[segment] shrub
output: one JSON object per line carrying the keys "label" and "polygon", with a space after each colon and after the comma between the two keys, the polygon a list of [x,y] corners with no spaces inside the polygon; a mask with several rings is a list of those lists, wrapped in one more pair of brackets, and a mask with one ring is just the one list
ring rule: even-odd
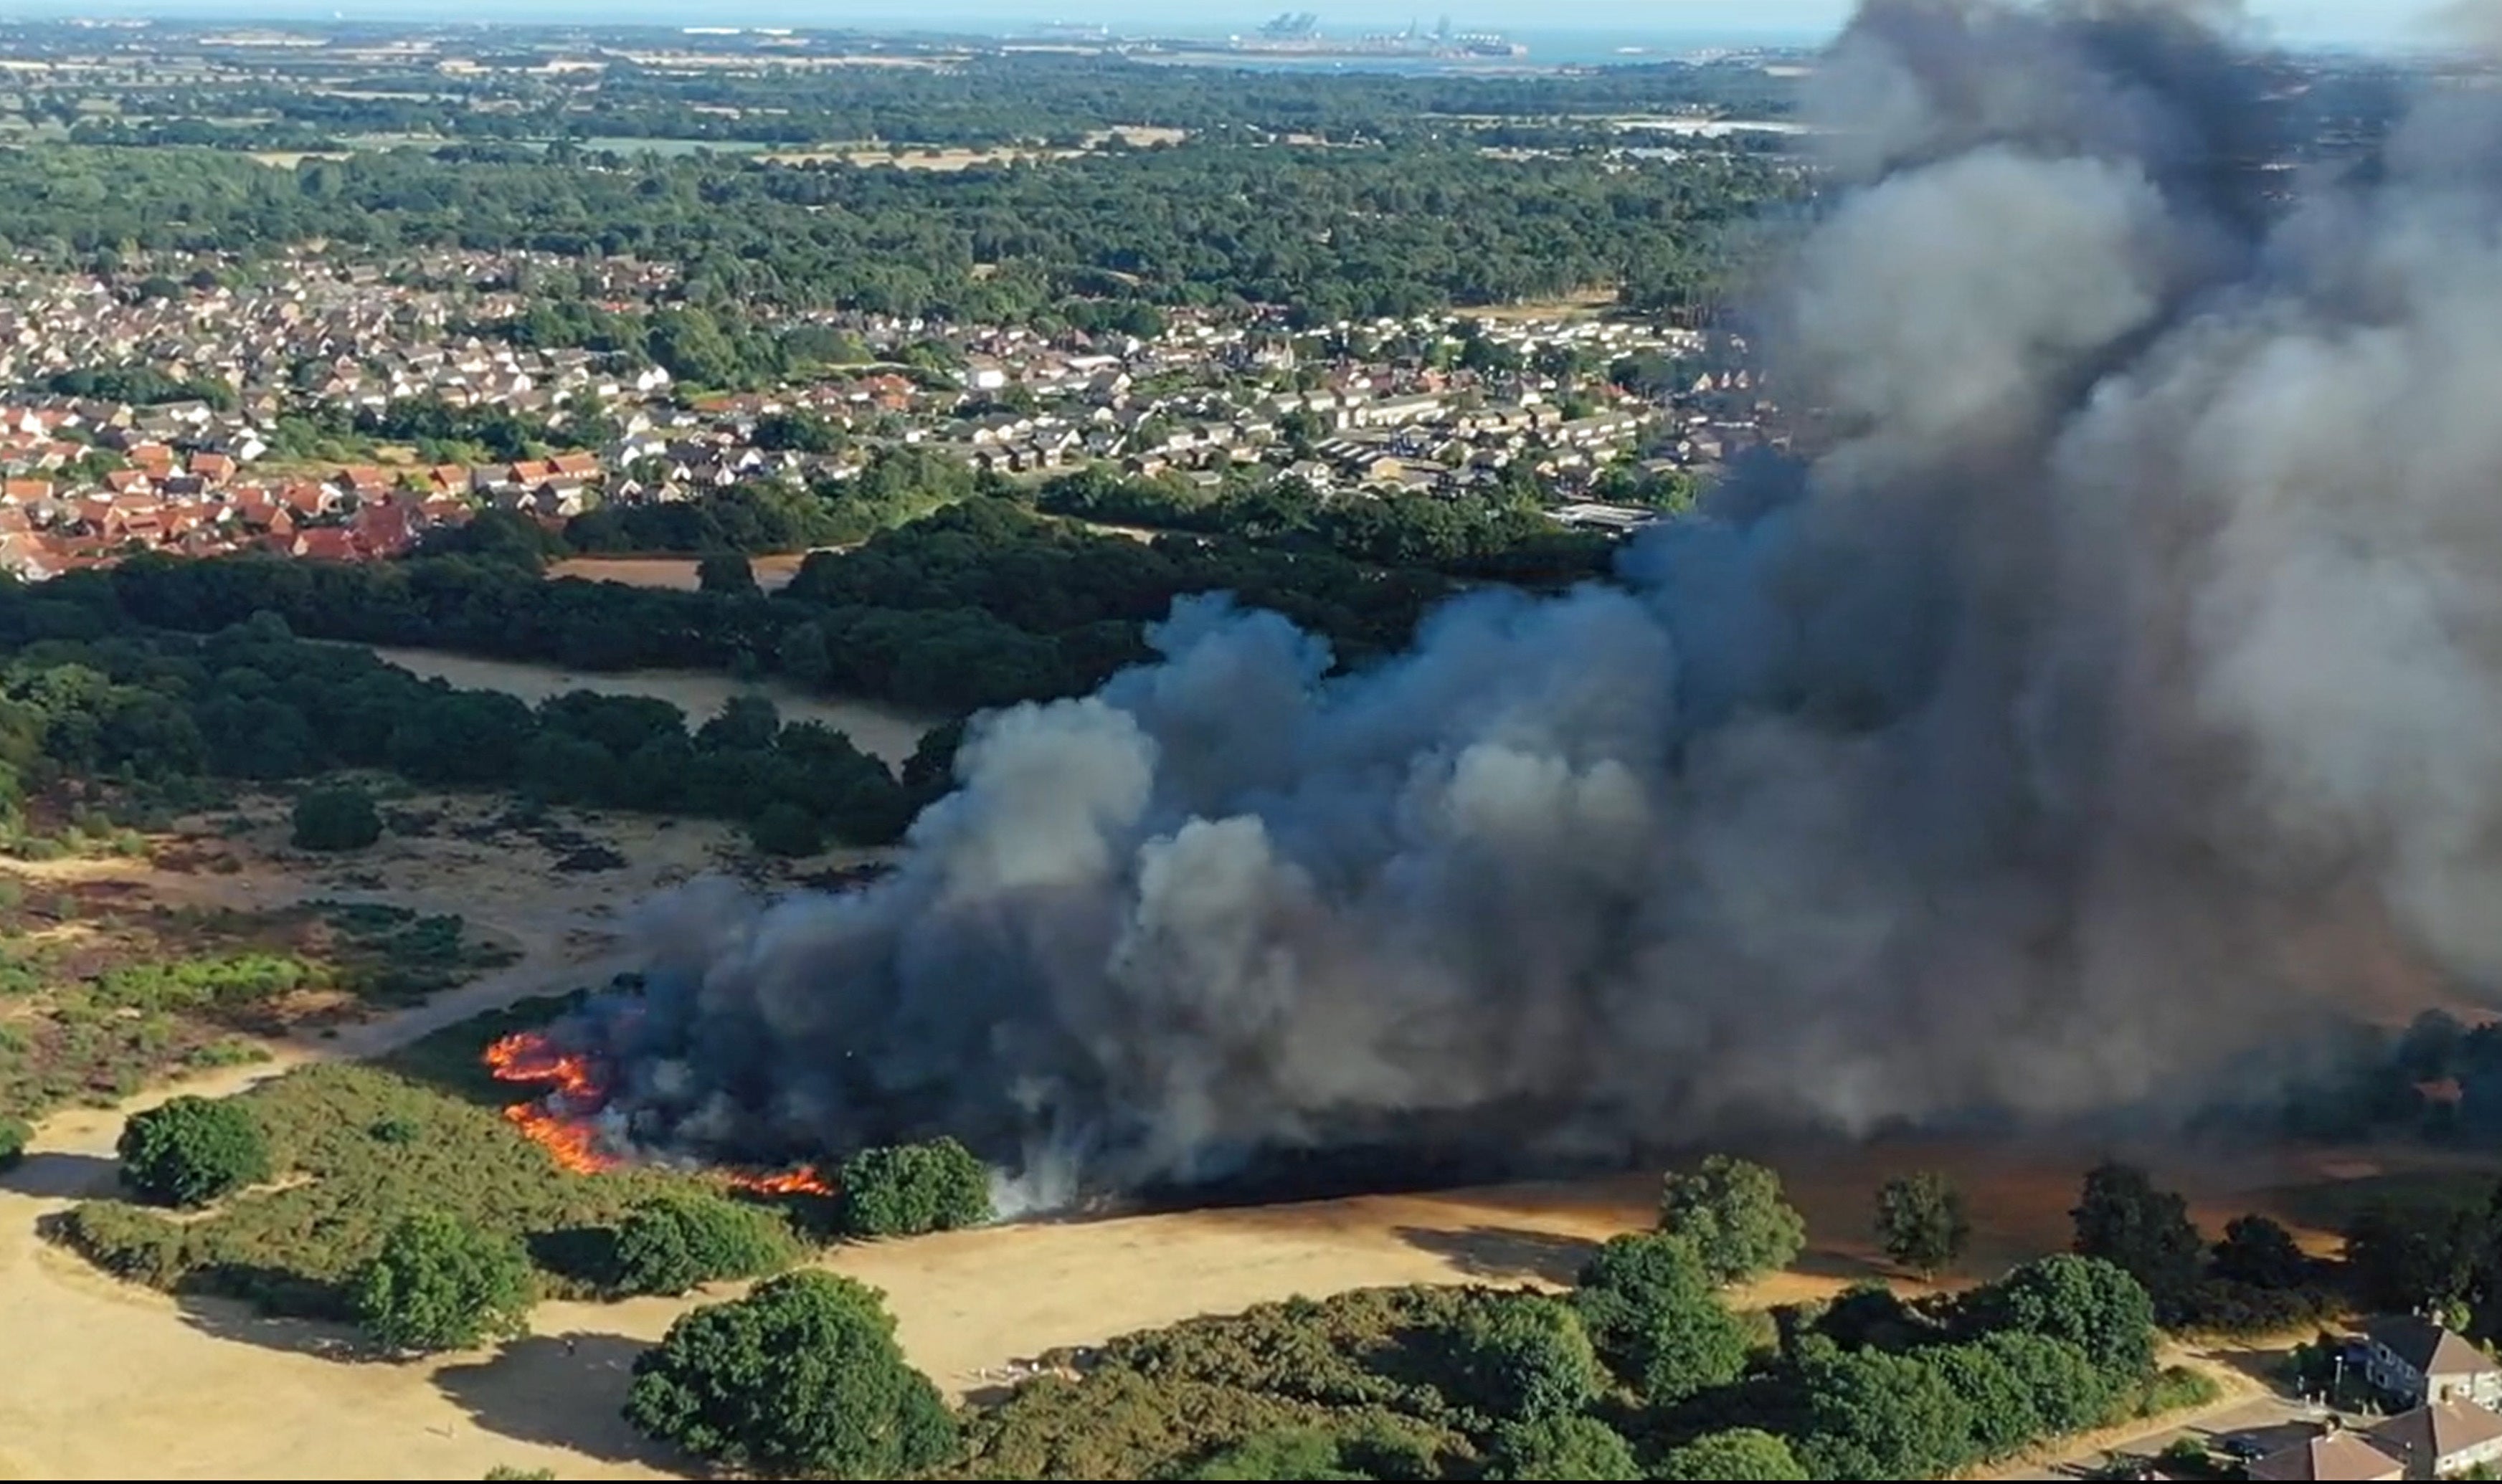
{"label": "shrub", "polygon": [[839,1222],[845,1232],[864,1236],[906,1235],[983,1225],[993,1219],[988,1169],[963,1144],[948,1136],[923,1143],[862,1149],[845,1161],[838,1174]]}
{"label": "shrub", "polygon": [[2064,1340],[2078,1347],[2097,1368],[2113,1379],[2134,1381],[2151,1369],[2156,1337],[2152,1303],[2143,1284],[2106,1260],[2058,1253],[2016,1268],[1983,1299],[1985,1305],[1996,1310],[2000,1327]]}
{"label": "shrub", "polygon": [[[1484,1478],[1498,1480],[1632,1481],[1643,1477],[1624,1437],[1601,1422],[1585,1416],[1562,1416],[1532,1422],[1507,1424],[1497,1430],[1491,1442]],[[1302,1475],[1271,1474],[1269,1478],[1299,1478]]]}
{"label": "shrub", "polygon": [[1465,1318],[1457,1332],[1467,1401],[1491,1419],[1532,1421],[1575,1412],[1588,1402],[1598,1388],[1596,1354],[1575,1311],[1561,1302],[1540,1296],[1501,1298]]}
{"label": "shrub", "polygon": [[679,1295],[704,1282],[755,1276],[786,1265],[794,1255],[785,1231],[765,1213],[718,1197],[691,1193],[651,1197],[633,1207],[619,1226],[615,1253],[619,1287],[630,1293]]}
{"label": "shrub", "polygon": [[25,1148],[33,1136],[33,1128],[24,1120],[10,1116],[0,1115],[0,1171],[16,1166],[22,1159]]}
{"label": "shrub", "polygon": [[535,1294],[534,1276],[522,1242],[442,1211],[419,1211],[402,1218],[385,1236],[380,1251],[357,1270],[350,1286],[356,1320],[377,1342],[403,1351],[428,1352],[468,1348],[486,1339],[523,1333]]}
{"label": "shrub", "polygon": [[1748,1346],[1743,1326],[1719,1302],[1707,1274],[1690,1239],[1667,1233],[1640,1233],[1611,1238],[1581,1271],[1572,1299],[1599,1355],[1619,1378],[1637,1387],[1652,1402],[1670,1402],[1736,1379],[1743,1369]]}
{"label": "shrub", "polygon": [[342,786],[309,789],[297,797],[292,813],[292,843],[299,849],[325,852],[353,851],[372,845],[381,835],[384,824],[371,797],[359,788]]}
{"label": "shrub", "polygon": [[124,1181],[156,1204],[201,1206],[235,1189],[270,1178],[271,1161],[264,1133],[249,1109],[238,1103],[185,1096],[129,1118],[118,1145]]}
{"label": "shrub", "polygon": [[1818,1478],[1868,1480],[1933,1478],[1972,1458],[1973,1409],[1938,1368],[1919,1356],[1865,1350],[1813,1358],[1800,1367],[1811,1425],[1800,1447],[1801,1462]]}
{"label": "shrub", "polygon": [[1651,1477],[1663,1480],[1802,1481],[1810,1477],[1784,1438],[1755,1429],[1740,1428],[1703,1435],[1663,1455]]}
{"label": "shrub", "polygon": [[955,1449],[956,1424],[932,1384],[905,1363],[878,1291],[828,1272],[804,1271],[766,1281],[746,1298],[698,1309],[675,1322],[660,1344],[638,1358],[624,1416],[644,1433],[730,1467],[787,1474],[806,1473],[842,1478],[891,1478],[939,1464]]}
{"label": "shrub", "polygon": [[761,592],[749,556],[739,552],[716,552],[701,556],[697,564],[698,590],[703,592],[739,596],[754,596]]}
{"label": "shrub", "polygon": [[1305,1480],[1310,1481],[1362,1480],[1370,1476],[1343,1466],[1338,1438],[1317,1430],[1287,1430],[1255,1435],[1224,1448],[1189,1471],[1186,1476],[1190,1480],[1222,1481]]}
{"label": "shrub", "polygon": [[1778,1175],[1764,1165],[1714,1154],[1690,1172],[1670,1172],[1664,1180],[1659,1228],[1692,1239],[1707,1270],[1721,1282],[1739,1282],[1787,1265],[1805,1246],[1805,1220],[1784,1198]]}
{"label": "shrub", "polygon": [[804,808],[795,803],[786,800],[774,802],[762,810],[749,826],[749,837],[755,848],[766,854],[790,858],[801,858],[816,855],[824,849],[824,834],[820,822]]}

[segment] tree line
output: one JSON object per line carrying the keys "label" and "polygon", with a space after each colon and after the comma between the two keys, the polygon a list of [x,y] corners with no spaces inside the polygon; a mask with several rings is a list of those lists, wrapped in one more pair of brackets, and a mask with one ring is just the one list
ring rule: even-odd
{"label": "tree line", "polygon": [[[84,140],[224,144],[228,148],[280,149],[368,133],[485,140],[622,138],[786,144],[878,141],[959,147],[1032,142],[1074,146],[1103,125],[1141,123],[1198,131],[1239,129],[1314,134],[1339,140],[1464,128],[1489,115],[1528,120],[1703,110],[1777,118],[1796,109],[1797,82],[1743,62],[1621,66],[1585,73],[1480,78],[1166,68],[1111,56],[976,54],[945,67],[851,68],[840,90],[829,90],[810,72],[775,68],[699,75],[615,58],[591,87],[541,77],[360,76],[357,92],[266,81],[153,86],[118,91],[115,118],[51,109]],[[319,71],[283,62],[265,63],[276,73]]]}
{"label": "tree line", "polygon": [[1149,658],[1140,634],[1179,595],[1224,590],[1329,638],[1348,663],[1404,647],[1424,610],[1458,590],[1451,576],[1420,567],[1378,568],[1336,555],[1183,534],[1147,543],[1085,531],[1002,499],[970,497],[851,550],[813,554],[783,591],[673,591],[540,576],[550,545],[530,522],[484,517],[409,560],[336,565],[257,556],[197,560],[138,556],[106,571],[72,574],[21,593],[16,610],[25,638],[91,638],[134,624],[206,634],[269,611],[300,637],[439,649],[584,669],[676,668],[786,675],[803,687],[950,713],[1089,691],[1116,669]]}
{"label": "tree line", "polygon": [[[894,841],[916,812],[946,786],[954,729],[941,729],[897,778],[840,734],[814,724],[783,725],[768,699],[742,695],[697,728],[667,701],[576,691],[532,707],[509,695],[423,680],[359,649],[300,640],[269,610],[201,637],[143,628],[113,608],[75,606],[14,585],[0,590],[0,642],[14,651],[0,674],[0,806],[14,824],[30,796],[66,781],[118,783],[159,798],[205,777],[282,783],[344,768],[379,768],[428,786],[514,789],[544,802],[718,817],[744,822],[761,849],[811,855],[829,837],[866,844]],[[316,792],[297,812],[297,837],[310,848],[355,848],[379,833],[370,804],[354,795]]]}
{"label": "tree line", "polygon": [[1801,190],[1796,170],[1742,154],[1696,154],[1672,162],[1575,155],[1493,159],[1467,142],[1421,141],[1323,150],[1216,142],[932,172],[698,155],[589,161],[574,153],[479,145],[311,159],[285,171],[218,150],[53,147],[0,156],[0,184],[15,205],[0,241],[60,261],[132,250],[256,253],[316,238],[388,254],[428,246],[652,258],[680,265],[685,305],[827,307],[988,322],[1024,320],[1074,295],[1186,305],[1284,304],[1311,322],[1560,295],[1596,285],[1641,284],[1651,299],[1705,295],[1738,250],[1721,229]]}

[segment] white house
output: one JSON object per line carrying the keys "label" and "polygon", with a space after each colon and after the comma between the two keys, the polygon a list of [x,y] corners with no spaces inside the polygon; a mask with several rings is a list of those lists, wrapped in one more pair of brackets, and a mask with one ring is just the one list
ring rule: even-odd
{"label": "white house", "polygon": [[2414,1406],[2444,1400],[2471,1400],[2486,1407],[2502,1406],[2502,1367],[2461,1335],[2430,1320],[2410,1314],[2370,1319],[2363,1327],[2366,1374],[2373,1385]]}

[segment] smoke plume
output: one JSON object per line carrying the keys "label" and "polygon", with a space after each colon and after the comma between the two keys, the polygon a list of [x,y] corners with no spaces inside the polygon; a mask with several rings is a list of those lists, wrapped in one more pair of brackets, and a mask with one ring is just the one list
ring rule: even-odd
{"label": "smoke plume", "polygon": [[765,1158],[952,1131],[1043,1194],[1214,1177],[1258,1155],[1456,1130],[1517,1152],[1600,1152],[1749,1124],[1860,1130],[1974,1111],[2051,1120],[2164,1098],[2390,975],[2502,983],[2502,132],[2428,113],[2360,161],[2296,161],[2286,72],[2239,47],[2218,5],[1883,0],[1863,9],[1817,76],[1828,192],[1773,306],[1784,401],[1820,410],[1816,457],[1756,464],[1626,554],[1619,582],[1547,599],[1485,590],[1437,612],[1400,660],[1338,677],[1321,641],[1216,596],[1182,600],[1152,636],[1160,658],[1089,697],[987,716],[959,758],[960,790],[918,821],[900,872],[866,893],[758,902],[712,883],[652,905],[647,1002],[607,1028],[637,1138]]}

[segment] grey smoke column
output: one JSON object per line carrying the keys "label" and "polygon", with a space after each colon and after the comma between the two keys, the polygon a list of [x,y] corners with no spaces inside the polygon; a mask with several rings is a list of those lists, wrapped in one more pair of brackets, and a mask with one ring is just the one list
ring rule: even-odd
{"label": "grey smoke column", "polygon": [[761,1156],[952,1130],[1041,1189],[1206,1176],[1260,1149],[1325,1147],[1448,1120],[1515,1148],[1601,1148],[1770,1121],[1851,1130],[1973,1108],[2052,1118],[2145,1100],[2389,975],[2502,976],[2502,260],[2496,234],[2493,130],[2424,127],[2350,177],[2271,170],[2269,78],[2213,31],[2214,7],[2093,4],[2033,9],[1900,0],[1865,10],[1815,84],[1832,127],[1835,192],[1782,293],[1784,395],[1827,408],[1838,436],[1812,467],[1754,471],[1628,555],[1621,585],[1545,600],[1484,592],[1442,610],[1397,663],[1333,680],[1319,641],[1215,597],[1182,601],[1154,636],[1163,658],[1087,698],[988,717],[960,758],[961,790],[919,821],[900,875],[866,894],[760,905],[716,883],[653,905],[651,1008],[619,1028],[629,1115],[642,1137]]}

